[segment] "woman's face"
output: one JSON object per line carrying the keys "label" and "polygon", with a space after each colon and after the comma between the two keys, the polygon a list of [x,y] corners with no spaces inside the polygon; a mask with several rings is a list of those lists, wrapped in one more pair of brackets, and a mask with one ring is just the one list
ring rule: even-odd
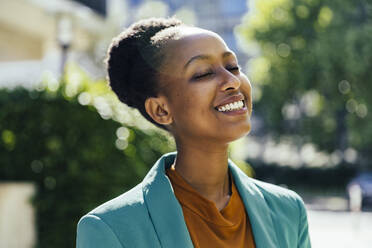
{"label": "woman's face", "polygon": [[159,79],[172,116],[171,131],[177,140],[222,142],[227,143],[241,137],[251,131],[250,118],[252,110],[251,87],[249,80],[240,70],[236,56],[218,35],[212,32],[196,28],[181,28],[178,38],[169,42],[165,49],[165,58],[160,71]]}

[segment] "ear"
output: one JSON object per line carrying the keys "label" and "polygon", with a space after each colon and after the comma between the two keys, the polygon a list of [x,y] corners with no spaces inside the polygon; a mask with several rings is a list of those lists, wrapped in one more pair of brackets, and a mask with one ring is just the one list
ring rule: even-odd
{"label": "ear", "polygon": [[163,125],[170,125],[173,121],[172,116],[169,109],[168,104],[164,96],[160,96],[158,97],[150,97],[146,99],[145,103],[145,107],[146,111],[151,118],[156,122]]}

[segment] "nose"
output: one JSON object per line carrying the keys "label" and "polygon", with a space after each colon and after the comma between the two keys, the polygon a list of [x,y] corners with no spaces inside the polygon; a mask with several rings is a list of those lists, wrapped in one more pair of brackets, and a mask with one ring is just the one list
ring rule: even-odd
{"label": "nose", "polygon": [[241,83],[238,77],[230,71],[225,68],[222,68],[221,73],[222,75],[221,80],[222,78],[221,85],[221,91],[234,90],[239,89]]}

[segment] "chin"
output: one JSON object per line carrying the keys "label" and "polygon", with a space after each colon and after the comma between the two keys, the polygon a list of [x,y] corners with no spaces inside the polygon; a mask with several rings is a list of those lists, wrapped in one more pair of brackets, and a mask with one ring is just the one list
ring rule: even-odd
{"label": "chin", "polygon": [[249,124],[249,127],[242,131],[238,137],[235,139],[238,139],[245,136],[249,134],[251,130],[251,126]]}
{"label": "chin", "polygon": [[234,133],[233,131],[229,136],[228,134],[227,141],[228,143],[232,142],[241,138],[249,134],[251,130],[251,126],[250,124],[248,125],[243,126],[245,127],[241,127],[234,129]]}

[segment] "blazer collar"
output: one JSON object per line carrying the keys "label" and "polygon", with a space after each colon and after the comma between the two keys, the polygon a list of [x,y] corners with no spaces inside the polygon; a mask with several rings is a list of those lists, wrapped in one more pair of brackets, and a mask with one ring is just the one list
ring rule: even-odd
{"label": "blazer collar", "polygon": [[254,237],[255,243],[257,248],[277,248],[279,243],[278,242],[276,233],[272,218],[271,212],[269,207],[262,193],[259,188],[255,185],[252,179],[250,178],[243,172],[229,159],[228,162],[229,168],[231,172],[234,179],[235,184],[244,203],[247,213],[249,217]]}
{"label": "blazer collar", "polygon": [[[162,156],[154,165],[143,180],[142,185],[144,200],[158,236],[162,247],[179,247],[180,244],[184,244],[183,247],[193,247],[191,239],[186,225],[184,219],[182,208],[175,196],[173,190],[171,183],[165,173],[166,167],[168,167],[173,163],[177,153],[173,152]],[[257,248],[276,248],[278,243],[273,223],[270,210],[262,193],[249,177],[244,174],[230,159],[228,165],[234,179],[235,184],[243,201],[250,220],[255,242]]]}
{"label": "blazer collar", "polygon": [[173,189],[169,180],[165,173],[166,166],[170,166],[174,161],[176,154],[175,152],[163,155],[154,165],[144,179],[142,183],[144,199],[157,234],[162,247],[167,248],[179,247],[181,243],[183,247],[193,247],[191,239],[186,225],[184,219],[182,208],[179,203],[174,194]]}

